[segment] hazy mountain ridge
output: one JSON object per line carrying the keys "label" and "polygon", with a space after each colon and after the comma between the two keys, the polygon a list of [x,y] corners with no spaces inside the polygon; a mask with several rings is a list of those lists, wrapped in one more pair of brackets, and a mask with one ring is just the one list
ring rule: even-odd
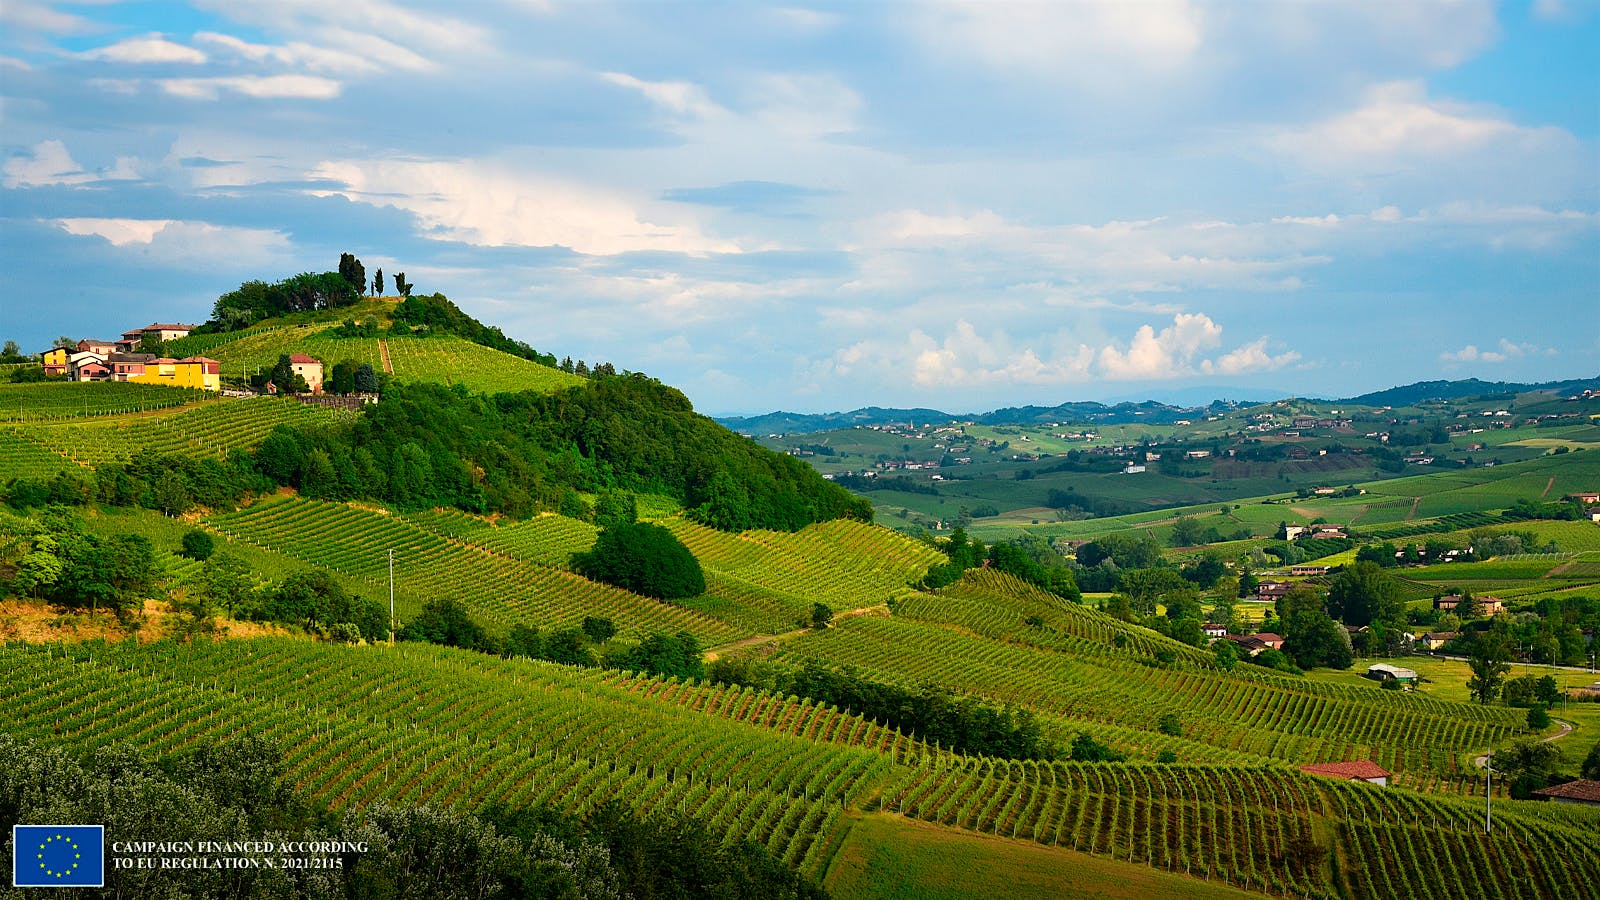
{"label": "hazy mountain ridge", "polygon": [[[1182,419],[1251,406],[1270,401],[1220,400],[1189,406],[1148,400],[1110,404],[1094,401],[1071,401],[1049,407],[1033,405],[1000,408],[989,412],[957,414],[933,409],[866,407],[846,412],[811,414],[781,411],[752,416],[713,417],[716,421],[734,431],[750,435],[811,433],[861,425],[945,424],[955,422],[974,422],[985,425],[1035,425],[1050,422],[1116,424],[1137,422],[1168,425]],[[1477,379],[1424,381],[1326,402],[1374,406],[1400,406],[1426,400],[1545,391],[1568,393],[1600,389],[1600,377],[1536,383],[1488,382]]]}

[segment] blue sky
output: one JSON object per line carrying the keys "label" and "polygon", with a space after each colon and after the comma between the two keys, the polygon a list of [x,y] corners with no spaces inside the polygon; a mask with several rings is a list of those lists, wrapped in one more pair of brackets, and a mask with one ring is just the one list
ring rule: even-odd
{"label": "blue sky", "polygon": [[332,269],[346,250],[547,351],[647,372],[681,388],[710,414],[921,404],[953,410],[1187,392],[1345,396],[1425,378],[1532,380],[1593,376],[1600,368],[1600,3],[1593,2],[1085,3],[609,4],[492,0],[424,5],[377,0],[201,0],[188,4],[8,0],[0,9],[0,334],[36,352],[58,335],[107,337],[153,320],[203,321],[216,296],[245,280]]}

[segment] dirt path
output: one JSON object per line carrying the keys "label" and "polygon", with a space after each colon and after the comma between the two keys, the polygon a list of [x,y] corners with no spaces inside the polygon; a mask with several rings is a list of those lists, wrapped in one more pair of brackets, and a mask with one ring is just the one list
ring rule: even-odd
{"label": "dirt path", "polygon": [[1412,507],[1405,517],[1404,521],[1412,521],[1415,517],[1420,504],[1420,496],[1413,499]]}
{"label": "dirt path", "polygon": [[[759,634],[743,639],[707,649],[703,654],[704,661],[708,663],[716,660],[724,653],[766,643],[777,643],[790,640],[811,632],[811,628],[802,628],[774,635]],[[866,615],[875,615],[888,616],[891,612],[885,603],[873,606],[853,609],[836,612],[833,617],[834,622],[842,619]]]}
{"label": "dirt path", "polygon": [[[1572,724],[1565,721],[1552,719],[1552,722],[1560,727],[1560,730],[1556,733],[1540,739],[1540,743],[1551,742],[1568,736],[1573,731],[1574,727]],[[1480,755],[1474,759],[1475,766],[1479,768],[1484,768],[1486,764],[1487,755]]]}
{"label": "dirt path", "polygon": [[1550,476],[1544,489],[1539,496],[1542,500],[1549,492],[1555,481],[1555,476]]}
{"label": "dirt path", "polygon": [[393,369],[386,340],[378,339],[378,345],[383,371],[389,374],[393,374]]}

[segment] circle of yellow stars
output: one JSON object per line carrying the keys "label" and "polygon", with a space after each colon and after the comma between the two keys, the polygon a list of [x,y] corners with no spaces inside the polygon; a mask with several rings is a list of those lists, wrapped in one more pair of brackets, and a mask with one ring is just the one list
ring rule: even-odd
{"label": "circle of yellow stars", "polygon": [[[71,839],[58,834],[53,837],[47,839],[39,845],[40,852],[36,857],[42,861],[38,865],[49,875],[60,878],[74,871],[79,865],[78,861],[81,857],[79,845]],[[44,851],[49,849],[49,845],[56,841],[61,841],[69,845],[73,853],[73,862],[71,866],[59,872],[53,870],[43,862]]]}

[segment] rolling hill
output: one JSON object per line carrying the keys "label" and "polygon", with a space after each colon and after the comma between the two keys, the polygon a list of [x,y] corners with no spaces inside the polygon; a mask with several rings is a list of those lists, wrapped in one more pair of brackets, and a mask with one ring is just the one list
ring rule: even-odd
{"label": "rolling hill", "polygon": [[[869,871],[901,852],[899,888],[928,896],[948,887],[942,849],[1000,873],[994,896],[1007,896],[1007,866],[1062,874],[1089,857],[1094,876],[1176,895],[1585,897],[1600,880],[1600,810],[1509,800],[1498,785],[1494,831],[1483,833],[1477,754],[1532,735],[1524,711],[1430,691],[1387,691],[1354,676],[1297,677],[1255,666],[1222,667],[1214,655],[980,564],[935,590],[923,578],[947,557],[937,546],[868,522],[851,497],[797,460],[735,437],[695,414],[682,395],[635,375],[579,376],[448,333],[339,337],[338,310],[183,340],[240,376],[292,352],[367,362],[392,375],[380,403],[358,410],[112,384],[0,385],[0,480],[12,499],[23,482],[76,505],[90,535],[146,538],[160,569],[147,599],[193,611],[213,569],[180,555],[186,535],[201,531],[263,591],[297,572],[316,572],[370,600],[393,590],[402,623],[449,599],[495,638],[611,627],[590,661],[602,663],[662,635],[682,635],[721,660],[748,660],[790,672],[845,671],[886,692],[949,691],[960,708],[1025,712],[1054,754],[959,752],[880,712],[719,679],[502,656],[415,641],[346,643],[324,628],[293,626],[294,635],[214,640],[200,627],[159,639],[34,643],[8,639],[0,651],[0,731],[85,753],[123,743],[152,758],[251,733],[281,746],[291,786],[335,813],[390,803],[545,806],[582,815],[613,800],[642,813],[690,817],[724,840],[751,838],[808,879],[847,893],[889,891]],[[1600,584],[1590,522],[1507,523],[1495,517],[1516,500],[1590,488],[1600,475],[1595,453],[1575,451],[1496,466],[1360,482],[1367,492],[1334,499],[1265,492],[1220,511],[1214,504],[1079,521],[978,525],[989,539],[1024,532],[1079,540],[1118,532],[1166,537],[1179,513],[1265,532],[1279,521],[1324,518],[1368,529],[1532,528],[1562,545],[1561,559],[1503,560],[1405,570],[1420,599],[1435,585],[1538,581],[1551,594]],[[621,492],[692,553],[704,573],[704,593],[666,601],[583,578],[571,558],[595,545],[603,501]],[[164,510],[152,496],[116,490],[144,458],[204,460],[250,476],[227,503]],[[409,500],[340,479],[339,454],[376,453],[392,444],[393,473],[421,458],[438,481],[460,478],[449,503]],[[0,572],[10,586],[47,511],[22,509],[0,519],[8,540]],[[1388,787],[1315,777],[1298,766],[1352,760],[1376,761],[1395,777]],[[501,476],[531,487],[516,503],[483,488]],[[1121,761],[1090,761],[1065,752],[1085,740]],[[268,471],[296,452],[295,468],[275,480]],[[1041,422],[1066,409],[1016,411]],[[1581,739],[1600,723],[1578,713]]]}

